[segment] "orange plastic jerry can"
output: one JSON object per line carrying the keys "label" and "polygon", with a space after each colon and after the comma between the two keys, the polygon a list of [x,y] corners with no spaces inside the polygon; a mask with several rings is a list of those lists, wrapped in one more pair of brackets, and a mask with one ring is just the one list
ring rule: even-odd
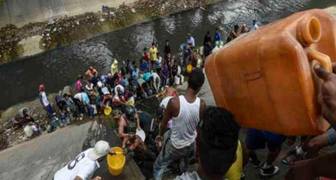
{"label": "orange plastic jerry can", "polygon": [[278,133],[286,135],[312,135],[319,134],[327,130],[329,124],[322,118],[317,97],[319,86],[318,80],[312,70],[313,64],[318,63],[328,71],[332,71],[332,65],[331,60],[336,60],[336,21],[334,17],[321,10],[316,9],[297,13],[283,19],[264,26],[255,31],[242,35],[218,51],[208,56],[205,66],[205,70],[217,105],[229,109],[236,117],[237,121],[244,127],[254,128]]}

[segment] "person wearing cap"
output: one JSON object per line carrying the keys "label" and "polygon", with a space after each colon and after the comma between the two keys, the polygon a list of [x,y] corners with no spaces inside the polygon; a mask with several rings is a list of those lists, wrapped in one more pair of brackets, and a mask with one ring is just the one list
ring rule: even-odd
{"label": "person wearing cap", "polygon": [[197,171],[183,173],[182,175],[175,178],[175,180],[199,180],[203,179],[220,180],[224,179],[235,180],[240,180],[241,178],[243,167],[243,156],[242,147],[238,139],[240,127],[235,120],[233,114],[223,108],[211,106],[206,108],[199,125],[198,143],[199,159],[199,166]]}
{"label": "person wearing cap", "polygon": [[139,116],[135,108],[130,106],[126,106],[124,112],[120,117],[118,123],[118,134],[122,141],[122,147],[124,148],[128,147],[129,149],[133,150],[140,146],[144,145],[145,138],[145,134],[141,128],[140,125],[140,121]]}
{"label": "person wearing cap", "polygon": [[92,178],[95,171],[100,167],[99,162],[103,158],[109,153],[114,153],[110,147],[109,143],[105,141],[102,140],[97,142],[93,148],[90,148],[80,153],[73,159],[66,164],[63,168],[59,170],[54,174],[54,179],[52,180],[92,180],[90,179],[96,180],[100,180],[101,178],[97,176],[97,177]]}
{"label": "person wearing cap", "polygon": [[45,91],[45,87],[44,84],[40,84],[42,85],[39,85],[39,96],[40,102],[43,107],[47,113],[50,118],[52,116],[54,112],[50,103],[47,96]]}

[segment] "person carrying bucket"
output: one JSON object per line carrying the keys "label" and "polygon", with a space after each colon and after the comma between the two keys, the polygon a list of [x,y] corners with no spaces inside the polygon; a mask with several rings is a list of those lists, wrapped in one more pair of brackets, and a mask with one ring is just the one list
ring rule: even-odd
{"label": "person carrying bucket", "polygon": [[110,153],[111,154],[115,154],[111,148],[108,142],[102,140],[97,142],[93,148],[90,148],[78,154],[74,159],[70,161],[61,169],[56,172],[53,179],[56,180],[89,180],[87,179],[99,180],[102,178],[98,176],[97,176],[93,178],[92,177],[95,171],[100,167],[99,162],[104,159],[105,156]]}

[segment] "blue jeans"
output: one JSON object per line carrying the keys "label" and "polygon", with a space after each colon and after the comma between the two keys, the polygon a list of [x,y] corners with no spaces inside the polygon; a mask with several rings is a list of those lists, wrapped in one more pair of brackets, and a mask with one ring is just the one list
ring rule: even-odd
{"label": "blue jeans", "polygon": [[245,141],[247,149],[253,150],[264,149],[267,145],[267,148],[271,151],[275,151],[281,149],[282,144],[286,139],[286,137],[282,135],[277,134],[265,131],[254,129],[250,128],[252,129],[248,129],[246,135],[246,141]]}
{"label": "blue jeans", "polygon": [[46,111],[49,118],[51,118],[54,112],[51,105],[49,103],[49,105],[44,107],[45,111]]}
{"label": "blue jeans", "polygon": [[154,164],[153,171],[154,180],[161,180],[163,176],[168,170],[168,166],[182,159],[185,166],[181,168],[182,173],[183,172],[187,171],[188,167],[188,163],[189,157],[193,154],[194,150],[194,143],[189,146],[185,147],[181,149],[176,149],[172,144],[170,140],[170,130],[165,133],[164,138],[164,143],[161,151],[156,160]]}
{"label": "blue jeans", "polygon": [[60,120],[63,125],[66,125],[70,123],[70,119],[69,114],[65,112],[61,112],[61,115]]}

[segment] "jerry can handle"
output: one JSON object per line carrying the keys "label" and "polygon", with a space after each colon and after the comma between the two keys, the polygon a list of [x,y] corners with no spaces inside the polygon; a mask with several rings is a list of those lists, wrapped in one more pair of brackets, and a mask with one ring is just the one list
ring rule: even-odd
{"label": "jerry can handle", "polygon": [[321,39],[321,27],[320,20],[313,16],[311,17],[306,17],[299,22],[297,28],[297,37],[300,43],[305,47],[309,47],[311,44],[316,43]]}
{"label": "jerry can handle", "polygon": [[[306,49],[307,55],[309,60],[312,61],[317,61],[319,65],[320,65],[328,72],[332,72],[332,64],[331,60],[329,56],[325,54],[313,49],[309,47],[309,48]],[[313,66],[318,64],[311,64],[313,65]]]}

